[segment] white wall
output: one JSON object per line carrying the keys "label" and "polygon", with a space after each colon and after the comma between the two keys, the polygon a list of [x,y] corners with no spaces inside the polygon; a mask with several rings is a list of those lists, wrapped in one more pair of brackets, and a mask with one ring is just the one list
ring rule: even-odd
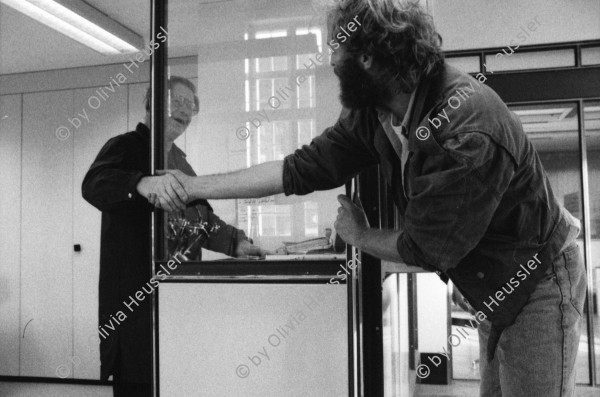
{"label": "white wall", "polygon": [[[135,126],[144,112],[141,93],[147,84],[138,82],[148,77],[147,65],[143,65],[138,75],[130,74],[122,64],[110,66],[4,76],[0,93],[20,90],[20,94],[0,95],[0,182],[3,188],[0,198],[0,255],[3,259],[0,270],[0,375],[94,379],[99,379],[99,356],[97,328],[100,227],[100,212],[81,198],[81,184],[84,176],[101,147],[110,137],[126,132],[129,124]],[[90,98],[97,95],[97,89],[108,85],[112,77],[121,72],[129,73],[131,83],[116,87],[98,107]],[[74,243],[82,246],[81,252],[73,252]],[[73,81],[85,87],[94,84],[89,88],[73,88]]]}
{"label": "white wall", "polygon": [[596,0],[511,0],[493,1],[471,0],[427,0],[438,31],[443,36],[443,47],[446,51],[507,46],[520,32],[522,27],[527,29],[527,23],[537,16],[541,26],[533,32],[524,44],[529,45],[600,39],[600,3]]}
{"label": "white wall", "polygon": [[21,282],[20,327],[23,335],[20,341],[20,375],[31,376],[56,376],[55,370],[72,356],[73,313],[73,298],[72,294],[73,280],[72,246],[73,242],[73,143],[72,138],[64,140],[58,139],[54,132],[73,112],[73,91],[58,91],[23,95],[22,163],[13,165],[11,169],[22,168],[21,187],[12,185],[10,189],[21,190]]}
{"label": "white wall", "polygon": [[[0,353],[12,358],[18,357],[21,337],[19,330],[19,312],[21,283],[20,265],[21,249],[21,197],[20,192],[21,170],[21,127],[22,123],[21,112],[21,95],[0,96],[0,184],[3,188],[0,197],[0,259],[0,315],[2,322],[0,328]],[[19,360],[0,359],[0,374],[11,375],[19,375]]]}

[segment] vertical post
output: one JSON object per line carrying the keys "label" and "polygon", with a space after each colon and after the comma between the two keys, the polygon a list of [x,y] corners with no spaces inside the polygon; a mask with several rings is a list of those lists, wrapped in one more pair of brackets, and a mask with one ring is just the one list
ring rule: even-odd
{"label": "vertical post", "polygon": [[[347,279],[348,311],[349,316],[348,327],[349,367],[349,397],[359,397],[361,371],[359,370],[361,361],[360,350],[360,325],[358,321],[358,269],[356,266],[352,268],[352,275]],[[355,259],[355,248],[348,245],[346,247],[346,263]],[[345,184],[346,190],[346,196],[351,199],[354,191],[351,181]]]}
{"label": "vertical post", "polygon": [[[382,280],[381,261],[373,256],[361,252],[360,263],[357,267],[358,271],[358,318],[361,329],[360,336],[360,365],[361,396],[384,396],[384,369],[382,323]],[[380,227],[380,214],[379,210],[380,200],[379,171],[376,166],[361,173],[357,180],[357,192],[371,226]]]}
{"label": "vertical post", "polygon": [[584,238],[584,262],[586,266],[587,282],[587,294],[586,298],[587,314],[586,318],[587,322],[588,342],[588,364],[590,376],[590,385],[595,386],[597,381],[596,376],[596,371],[594,333],[594,322],[593,311],[594,307],[593,292],[593,273],[591,247],[591,209],[589,199],[589,179],[587,155],[587,150],[585,134],[585,126],[584,103],[580,99],[577,104],[578,108],[578,129],[580,142],[581,174],[582,207]]}
{"label": "vertical post", "polygon": [[[151,134],[151,173],[155,174],[156,170],[164,168],[164,130],[166,111],[167,78],[168,74],[167,64],[168,42],[165,42],[154,51],[150,59],[151,77],[151,96],[150,100],[151,112],[150,130]],[[151,267],[152,275],[155,275],[155,260],[163,260],[165,256],[164,240],[164,215],[162,211],[154,211],[152,222],[152,252]],[[152,295],[153,321],[153,396],[158,397],[159,391],[158,320],[158,288]],[[163,29],[168,31],[167,20],[167,6],[168,0],[151,0],[151,38],[156,38],[158,33]]]}
{"label": "vertical post", "polygon": [[419,357],[418,344],[419,343],[418,336],[417,286],[417,274],[407,273],[407,289],[408,311],[408,320],[409,352],[409,370],[415,370],[417,366],[417,358]]}

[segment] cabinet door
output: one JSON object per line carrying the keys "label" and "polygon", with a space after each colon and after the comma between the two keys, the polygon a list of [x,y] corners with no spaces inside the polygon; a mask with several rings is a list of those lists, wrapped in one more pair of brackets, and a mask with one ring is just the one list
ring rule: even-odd
{"label": "cabinet door", "polygon": [[160,396],[195,396],[210,397],[233,396],[289,397],[308,396],[314,397],[349,396],[347,285],[272,283],[211,283],[207,282],[173,283],[160,284],[159,302]]}
{"label": "cabinet door", "polygon": [[[112,137],[127,132],[127,87],[121,87],[112,92],[106,92],[110,96],[97,107],[98,101],[92,97],[100,98],[94,89],[74,90],[73,115],[80,119],[81,125],[74,133],[73,184],[72,194],[73,198],[73,244],[80,244],[81,251],[73,253],[73,320],[74,338],[73,342],[74,354],[70,369],[73,377],[79,379],[99,379],[98,296],[98,286],[100,251],[101,212],[85,201],[81,194],[81,186],[84,176],[103,145]],[[97,109],[90,108],[90,103]]]}
{"label": "cabinet door", "polygon": [[23,96],[22,164],[21,254],[21,324],[22,334],[20,355],[22,376],[56,377],[72,359],[73,315],[72,218],[73,198],[73,128],[69,123],[73,107],[73,91],[58,91],[54,92],[27,94]]}
{"label": "cabinet door", "polygon": [[0,375],[7,376],[15,376],[19,374],[19,350],[20,334],[19,321],[20,275],[21,179],[21,95],[0,96],[0,185],[2,189],[0,196],[0,256],[2,260],[0,264],[0,317],[1,321],[0,334]]}

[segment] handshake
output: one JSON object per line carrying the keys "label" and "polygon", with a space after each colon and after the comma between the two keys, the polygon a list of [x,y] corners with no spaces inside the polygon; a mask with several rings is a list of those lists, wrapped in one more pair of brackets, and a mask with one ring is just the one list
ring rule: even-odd
{"label": "handshake", "polygon": [[149,201],[149,203],[160,209],[170,212],[181,210],[185,210],[187,203],[195,199],[191,193],[191,184],[193,177],[189,176],[178,170],[158,170],[159,175],[155,176],[143,177],[138,183],[136,187],[138,193]]}
{"label": "handshake", "polygon": [[[136,187],[139,194],[144,197],[153,205],[170,213],[177,211],[182,211],[186,209],[186,204],[196,199],[200,198],[198,194],[192,194],[192,182],[194,177],[187,175],[181,171],[172,169],[174,170],[160,170],[156,172],[160,175],[144,177],[139,181]],[[185,225],[179,225],[171,231],[178,233],[179,237],[172,240],[176,244],[181,242],[186,249],[174,251],[180,253],[185,258],[189,251],[196,245],[201,246],[199,237],[206,239],[210,233],[217,229],[207,230],[208,224],[204,224],[200,221],[200,225],[192,225],[186,229]],[[234,253],[236,257],[246,256],[257,257],[262,257],[271,253],[253,244],[245,239],[241,239],[237,243]],[[185,233],[195,230],[193,239],[188,236],[183,240],[181,234],[182,230]],[[199,229],[203,229],[203,233],[199,233]],[[174,223],[170,223],[172,228]]]}

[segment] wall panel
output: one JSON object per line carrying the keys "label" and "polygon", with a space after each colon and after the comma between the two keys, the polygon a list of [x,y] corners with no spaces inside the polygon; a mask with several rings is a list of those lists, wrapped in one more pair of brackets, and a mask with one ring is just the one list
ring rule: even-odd
{"label": "wall panel", "polygon": [[85,201],[81,195],[81,186],[85,175],[103,145],[112,137],[127,132],[127,87],[115,88],[115,93],[108,92],[109,96],[97,109],[90,108],[89,103],[96,108],[96,101],[91,97],[99,97],[95,88],[74,90],[74,115],[85,113],[89,121],[84,118],[81,127],[74,131],[74,151],[73,168],[74,176],[73,191],[73,243],[81,246],[81,252],[73,252],[73,303],[74,355],[69,364],[72,377],[82,379],[99,379],[98,314],[98,286],[100,251],[101,212]]}
{"label": "wall panel", "polygon": [[138,83],[134,84],[129,84],[128,87],[129,94],[128,95],[128,111],[127,130],[130,131],[134,130],[137,124],[143,120],[145,116],[144,99],[147,90],[149,86],[149,83]]}
{"label": "wall panel", "polygon": [[23,337],[21,341],[21,376],[55,377],[64,370],[62,366],[69,362],[72,352],[73,319],[72,306],[72,229],[73,137],[70,131],[57,128],[68,125],[73,105],[73,96],[71,91],[28,94],[23,96],[22,209],[21,273],[22,277],[21,324]]}
{"label": "wall panel", "polygon": [[8,96],[0,96],[0,185],[3,189],[0,197],[0,317],[2,326],[0,328],[0,375],[18,375],[19,369],[19,352],[20,332],[19,321],[20,299],[20,268],[21,184],[21,95],[12,95]]}

